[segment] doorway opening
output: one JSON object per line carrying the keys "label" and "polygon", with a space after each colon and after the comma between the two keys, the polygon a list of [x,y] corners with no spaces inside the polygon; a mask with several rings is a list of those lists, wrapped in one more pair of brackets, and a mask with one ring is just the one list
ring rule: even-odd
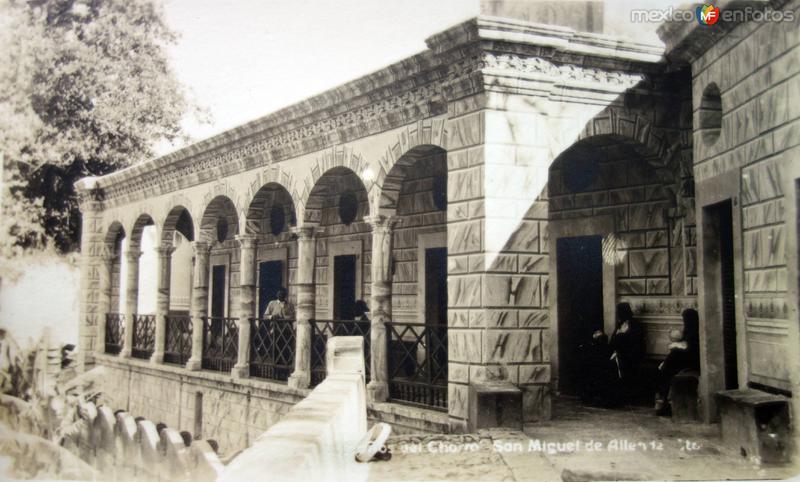
{"label": "doorway opening", "polygon": [[258,312],[259,316],[263,315],[270,301],[277,299],[277,294],[278,290],[284,287],[283,280],[284,265],[282,261],[276,260],[272,261],[259,262],[259,281],[258,304]]}
{"label": "doorway opening", "polygon": [[582,364],[580,346],[591,342],[593,332],[603,329],[602,235],[559,238],[556,242],[557,278],[558,341],[559,357],[559,392],[569,395],[579,395]]}
{"label": "doorway opening", "polygon": [[226,316],[226,265],[214,265],[212,269],[211,306],[211,316],[215,318],[224,317]]}
{"label": "doorway opening", "polygon": [[738,389],[738,364],[735,301],[733,240],[732,207],[731,199],[705,208],[709,225],[713,237],[711,249],[715,275],[718,281],[712,284],[713,296],[720,303],[719,310],[721,318],[723,349],[724,385],[726,390]]}
{"label": "doorway opening", "polygon": [[338,320],[352,320],[355,315],[356,287],[356,273],[357,259],[356,255],[340,255],[334,257],[334,274],[333,287],[334,291],[333,310],[333,319]]}

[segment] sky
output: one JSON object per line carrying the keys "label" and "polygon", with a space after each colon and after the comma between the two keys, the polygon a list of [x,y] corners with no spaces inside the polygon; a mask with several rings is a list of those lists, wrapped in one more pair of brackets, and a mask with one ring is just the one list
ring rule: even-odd
{"label": "sky", "polygon": [[[425,49],[425,38],[477,15],[479,0],[259,0],[220,1],[216,0],[163,0],[167,21],[180,36],[178,43],[170,48],[171,62],[179,78],[189,89],[196,101],[210,111],[214,121],[207,126],[185,121],[185,127],[194,140],[202,139],[270,113],[278,109],[372,72]],[[607,0],[605,10],[606,23],[610,25],[623,21],[629,15],[620,13],[634,7],[663,7],[675,2],[668,0]],[[636,34],[637,40],[659,41],[653,33],[656,25],[643,26],[651,32],[645,35]],[[176,147],[164,145],[157,147],[160,155]]]}

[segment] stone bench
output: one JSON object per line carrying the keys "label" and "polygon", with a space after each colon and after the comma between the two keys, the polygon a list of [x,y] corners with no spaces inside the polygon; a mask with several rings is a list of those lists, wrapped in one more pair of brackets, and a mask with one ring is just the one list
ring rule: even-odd
{"label": "stone bench", "polygon": [[754,458],[763,463],[784,463],[789,461],[790,426],[789,405],[786,397],[751,389],[720,391],[716,395],[720,420],[723,443],[737,451],[744,457]]}
{"label": "stone bench", "polygon": [[699,372],[692,370],[683,370],[674,376],[671,381],[670,388],[670,392],[672,412],[672,420],[678,422],[693,422],[699,420],[698,399]]}
{"label": "stone bench", "polygon": [[474,432],[478,429],[499,427],[510,428],[521,430],[523,421],[522,416],[522,391],[509,381],[486,381],[472,383],[469,388],[470,406],[469,429]]}

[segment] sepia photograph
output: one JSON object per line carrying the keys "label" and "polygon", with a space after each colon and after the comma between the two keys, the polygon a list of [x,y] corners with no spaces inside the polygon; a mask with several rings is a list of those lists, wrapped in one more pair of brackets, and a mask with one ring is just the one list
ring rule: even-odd
{"label": "sepia photograph", "polygon": [[0,0],[0,480],[151,482],[624,481],[800,480],[800,340],[800,0],[418,0]]}

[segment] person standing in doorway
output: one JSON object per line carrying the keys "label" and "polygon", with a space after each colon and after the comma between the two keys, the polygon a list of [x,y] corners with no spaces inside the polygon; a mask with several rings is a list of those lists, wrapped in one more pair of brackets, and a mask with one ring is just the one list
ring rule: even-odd
{"label": "person standing in doorway", "polygon": [[276,293],[276,299],[271,301],[270,302],[261,317],[270,320],[293,320],[295,317],[295,313],[293,305],[287,300],[287,291],[283,288],[279,288]]}

